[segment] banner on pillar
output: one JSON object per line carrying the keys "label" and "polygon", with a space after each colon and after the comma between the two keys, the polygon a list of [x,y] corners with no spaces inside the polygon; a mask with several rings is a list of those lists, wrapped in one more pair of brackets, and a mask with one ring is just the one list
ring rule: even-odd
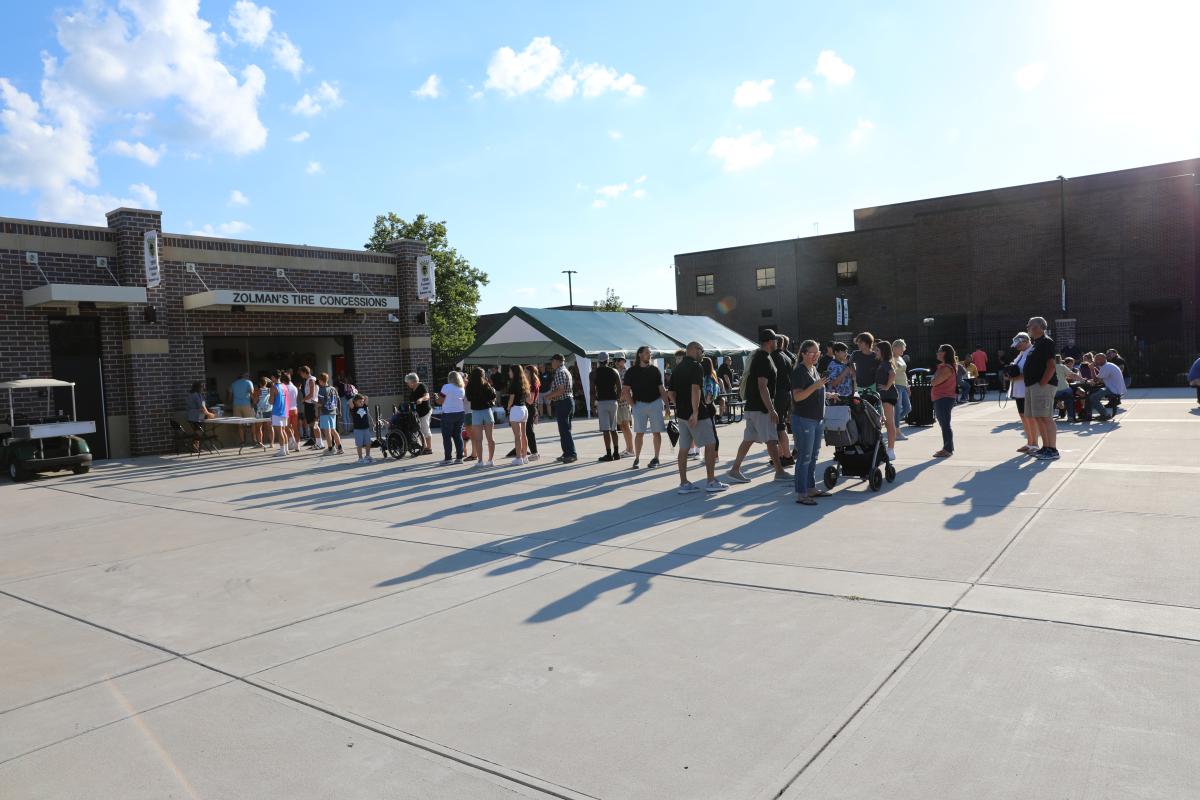
{"label": "banner on pillar", "polygon": [[435,297],[435,274],[433,258],[427,254],[416,259],[417,281],[417,299],[429,301]]}
{"label": "banner on pillar", "polygon": [[840,327],[844,325],[843,306],[842,298],[835,298],[836,306],[836,325]]}
{"label": "banner on pillar", "polygon": [[150,229],[144,233],[144,258],[146,286],[149,290],[161,286],[161,273],[160,266],[158,232]]}

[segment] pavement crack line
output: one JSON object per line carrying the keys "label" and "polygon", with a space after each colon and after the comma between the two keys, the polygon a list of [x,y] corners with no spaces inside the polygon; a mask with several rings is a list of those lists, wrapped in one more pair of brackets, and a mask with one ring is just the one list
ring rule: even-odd
{"label": "pavement crack line", "polygon": [[[170,648],[1,589],[0,595],[24,603],[172,656],[180,660],[229,679],[220,685],[236,682],[268,693],[276,697],[373,733],[518,785],[562,800],[599,799],[587,793],[489,761],[441,743],[341,713],[297,694],[281,690],[267,682],[251,680],[190,657],[186,654]],[[167,705],[185,698],[177,698],[157,706]],[[209,687],[196,694],[218,687]],[[147,712],[141,711],[131,716],[136,716]]]}

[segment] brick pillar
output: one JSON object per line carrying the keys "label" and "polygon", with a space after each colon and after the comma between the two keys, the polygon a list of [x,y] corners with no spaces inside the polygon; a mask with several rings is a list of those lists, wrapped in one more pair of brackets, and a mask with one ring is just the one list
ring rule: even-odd
{"label": "brick pillar", "polygon": [[396,257],[397,283],[400,307],[396,313],[400,321],[395,327],[400,341],[402,373],[415,372],[432,388],[441,385],[441,377],[431,375],[433,367],[429,324],[418,323],[418,315],[424,312],[428,315],[430,303],[417,299],[416,257],[428,254],[426,243],[417,240],[399,239],[385,244],[385,250]]}
{"label": "brick pillar", "polygon": [[[179,393],[171,360],[168,327],[169,312],[165,287],[161,286],[147,291],[149,305],[155,309],[157,322],[145,322],[146,307],[132,306],[126,309],[121,330],[127,391],[126,406],[129,417],[130,451],[134,456],[165,452],[173,440],[167,421],[168,414],[180,403],[176,397]],[[114,270],[122,284],[128,286],[145,286],[145,275],[143,252],[145,231],[153,230],[161,231],[161,211],[119,208],[106,214],[109,229],[113,231],[117,254]]]}

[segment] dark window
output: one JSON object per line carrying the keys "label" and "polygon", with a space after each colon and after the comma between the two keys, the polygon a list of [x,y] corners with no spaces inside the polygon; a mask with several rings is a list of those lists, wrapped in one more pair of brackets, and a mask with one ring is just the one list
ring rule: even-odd
{"label": "dark window", "polygon": [[846,262],[839,262],[837,265],[837,284],[842,286],[847,285],[856,285],[858,282],[858,266],[856,261],[850,261]]}
{"label": "dark window", "polygon": [[774,266],[767,268],[760,268],[756,270],[756,283],[757,289],[766,289],[775,287],[776,283],[775,270]]}
{"label": "dark window", "polygon": [[714,292],[714,278],[713,274],[696,275],[696,291],[697,295],[712,295]]}
{"label": "dark window", "polygon": [[769,318],[773,316],[773,309],[769,308],[762,308],[761,311],[761,316],[764,318]]}

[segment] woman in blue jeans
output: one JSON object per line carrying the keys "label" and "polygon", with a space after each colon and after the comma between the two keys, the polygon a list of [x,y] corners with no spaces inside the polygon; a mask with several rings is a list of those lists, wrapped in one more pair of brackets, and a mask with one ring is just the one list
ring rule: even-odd
{"label": "woman in blue jeans", "polygon": [[950,344],[943,344],[938,348],[937,355],[938,364],[932,379],[931,395],[934,414],[941,428],[943,441],[943,448],[933,455],[937,458],[947,458],[953,455],[954,449],[953,433],[951,427],[951,416],[957,401],[957,361],[955,349]]}
{"label": "woman in blue jeans", "polygon": [[829,493],[816,487],[815,473],[817,461],[822,440],[825,399],[824,387],[829,379],[818,374],[816,367],[820,354],[818,343],[811,339],[803,342],[800,348],[800,360],[791,373],[791,382],[793,406],[791,420],[796,449],[795,484],[796,502],[803,505],[816,505],[815,497],[829,497]]}

